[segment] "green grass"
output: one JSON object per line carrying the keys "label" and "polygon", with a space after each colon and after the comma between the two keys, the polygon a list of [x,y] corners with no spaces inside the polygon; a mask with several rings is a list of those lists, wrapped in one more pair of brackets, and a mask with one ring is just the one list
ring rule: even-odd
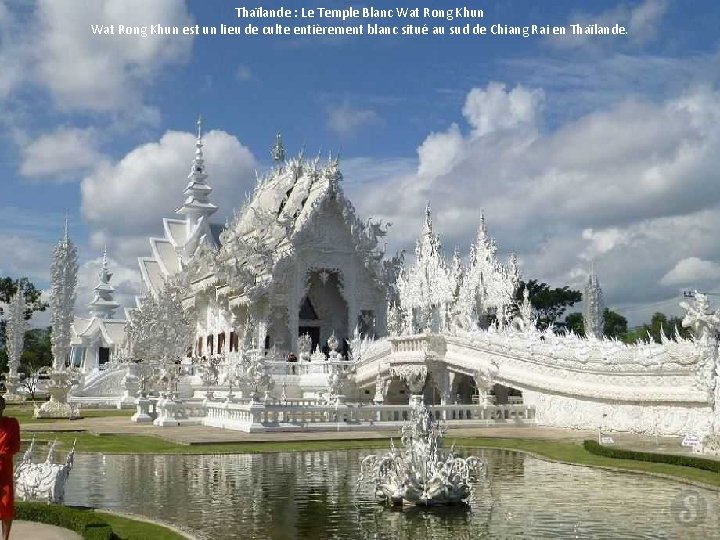
{"label": "green grass", "polygon": [[58,526],[75,531],[85,539],[92,540],[181,540],[185,537],[163,526],[116,515],[87,508],[71,507],[60,505],[50,505],[38,502],[16,502],[16,518],[31,521]]}
{"label": "green grass", "polygon": [[69,449],[77,438],[77,450],[83,452],[96,452],[110,454],[241,454],[303,451],[342,450],[354,448],[383,448],[388,446],[388,439],[373,439],[314,441],[246,442],[215,444],[202,444],[186,445],[174,443],[151,435],[96,435],[85,432],[72,433],[62,432],[35,432],[25,429],[22,434],[23,440],[28,441],[34,437],[37,442],[50,442],[57,439],[59,449]]}
{"label": "green grass", "polygon": [[[48,423],[57,422],[57,419],[40,419],[34,418],[34,408],[32,402],[24,405],[8,405],[5,410],[4,415],[14,417],[22,424],[43,423]],[[80,414],[82,418],[98,417],[126,416],[129,418],[134,412],[127,409],[123,410],[113,409],[88,409],[86,410],[81,410]]]}
{"label": "green grass", "polygon": [[631,471],[667,475],[678,479],[706,484],[720,487],[720,474],[713,472],[684,466],[605,457],[590,453],[579,443],[533,439],[472,438],[458,438],[454,439],[447,437],[446,444],[455,443],[457,447],[477,447],[502,448],[526,451],[558,461],[582,465],[607,467]]}
{"label": "green grass", "polygon": [[159,525],[153,524],[99,511],[96,511],[92,513],[98,516],[112,527],[113,531],[120,540],[180,540],[186,537]]}

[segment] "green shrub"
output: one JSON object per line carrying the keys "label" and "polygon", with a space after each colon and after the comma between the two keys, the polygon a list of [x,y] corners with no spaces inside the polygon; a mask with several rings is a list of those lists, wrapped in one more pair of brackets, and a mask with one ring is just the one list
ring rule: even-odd
{"label": "green shrub", "polygon": [[627,450],[600,445],[596,440],[584,440],[583,447],[590,453],[607,457],[619,459],[628,459],[640,461],[670,464],[697,468],[714,472],[720,473],[720,461],[692,456],[686,455],[664,454]]}
{"label": "green shrub", "polygon": [[102,519],[96,516],[91,512],[76,508],[35,502],[16,502],[16,518],[18,519],[58,526],[75,531],[87,540],[114,540],[118,538],[113,532],[111,526]]}

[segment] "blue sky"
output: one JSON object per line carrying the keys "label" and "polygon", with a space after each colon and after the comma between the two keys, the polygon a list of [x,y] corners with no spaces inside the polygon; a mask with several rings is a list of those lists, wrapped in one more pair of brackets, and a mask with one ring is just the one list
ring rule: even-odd
{"label": "blue sky", "polygon": [[[84,309],[103,244],[107,243],[125,302],[139,287],[135,258],[146,253],[146,237],[161,234],[161,220],[179,204],[190,159],[195,118],[200,112],[206,118],[208,166],[222,218],[240,205],[256,171],[266,168],[275,131],[281,131],[289,151],[341,153],[348,192],[362,214],[379,216],[393,222],[388,250],[408,248],[419,230],[425,200],[432,202],[437,228],[447,247],[467,251],[483,209],[503,252],[517,251],[526,277],[579,286],[593,259],[609,304],[639,323],[656,309],[673,312],[681,289],[720,290],[720,250],[714,236],[720,221],[719,143],[720,7],[716,2],[665,0],[575,2],[496,1],[467,6],[485,9],[484,25],[566,24],[577,22],[626,25],[629,36],[574,39],[504,36],[464,37],[176,37],[93,37],[89,24],[247,24],[234,18],[234,1],[0,0],[0,86],[3,186],[0,202],[0,274],[27,275],[46,287],[51,249],[68,211],[82,261],[79,309]],[[467,4],[452,2],[395,2],[392,6],[460,7]],[[264,7],[313,7],[305,2],[265,2]],[[348,3],[332,1],[324,7],[347,7]]]}

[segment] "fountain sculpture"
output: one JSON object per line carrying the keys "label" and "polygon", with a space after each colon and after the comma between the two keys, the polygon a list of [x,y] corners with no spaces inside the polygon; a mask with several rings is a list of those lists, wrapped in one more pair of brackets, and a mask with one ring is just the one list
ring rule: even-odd
{"label": "fountain sculpture", "polygon": [[361,464],[361,474],[358,480],[358,489],[362,483],[374,483],[377,501],[390,505],[408,505],[429,506],[465,503],[472,493],[472,484],[478,477],[486,473],[486,463],[479,458],[472,456],[465,458],[458,456],[451,451],[446,453],[441,450],[444,428],[432,418],[430,411],[418,400],[411,411],[411,418],[401,429],[401,440],[402,448],[397,449],[391,441],[391,450],[383,456],[371,455],[364,458]]}
{"label": "fountain sculpture", "polygon": [[55,448],[57,441],[53,442],[50,447],[45,462],[39,463],[32,463],[32,454],[35,442],[33,438],[30,446],[24,454],[22,459],[15,469],[15,488],[17,496],[25,500],[44,500],[50,503],[62,503],[64,499],[65,486],[74,462],[75,442],[64,463],[60,464],[54,463]]}

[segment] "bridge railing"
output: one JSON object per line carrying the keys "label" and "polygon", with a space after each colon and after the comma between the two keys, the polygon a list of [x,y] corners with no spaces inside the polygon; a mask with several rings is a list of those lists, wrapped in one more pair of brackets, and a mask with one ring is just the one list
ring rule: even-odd
{"label": "bridge railing", "polygon": [[[396,429],[403,422],[410,418],[412,407],[408,405],[387,405],[307,404],[299,401],[292,402],[257,403],[211,402],[205,403],[207,414],[203,424],[211,426],[250,431],[317,430],[380,428]],[[466,425],[470,427],[512,423],[535,423],[535,408],[524,405],[468,405],[433,405],[428,407],[435,419],[453,422],[453,425]]]}

